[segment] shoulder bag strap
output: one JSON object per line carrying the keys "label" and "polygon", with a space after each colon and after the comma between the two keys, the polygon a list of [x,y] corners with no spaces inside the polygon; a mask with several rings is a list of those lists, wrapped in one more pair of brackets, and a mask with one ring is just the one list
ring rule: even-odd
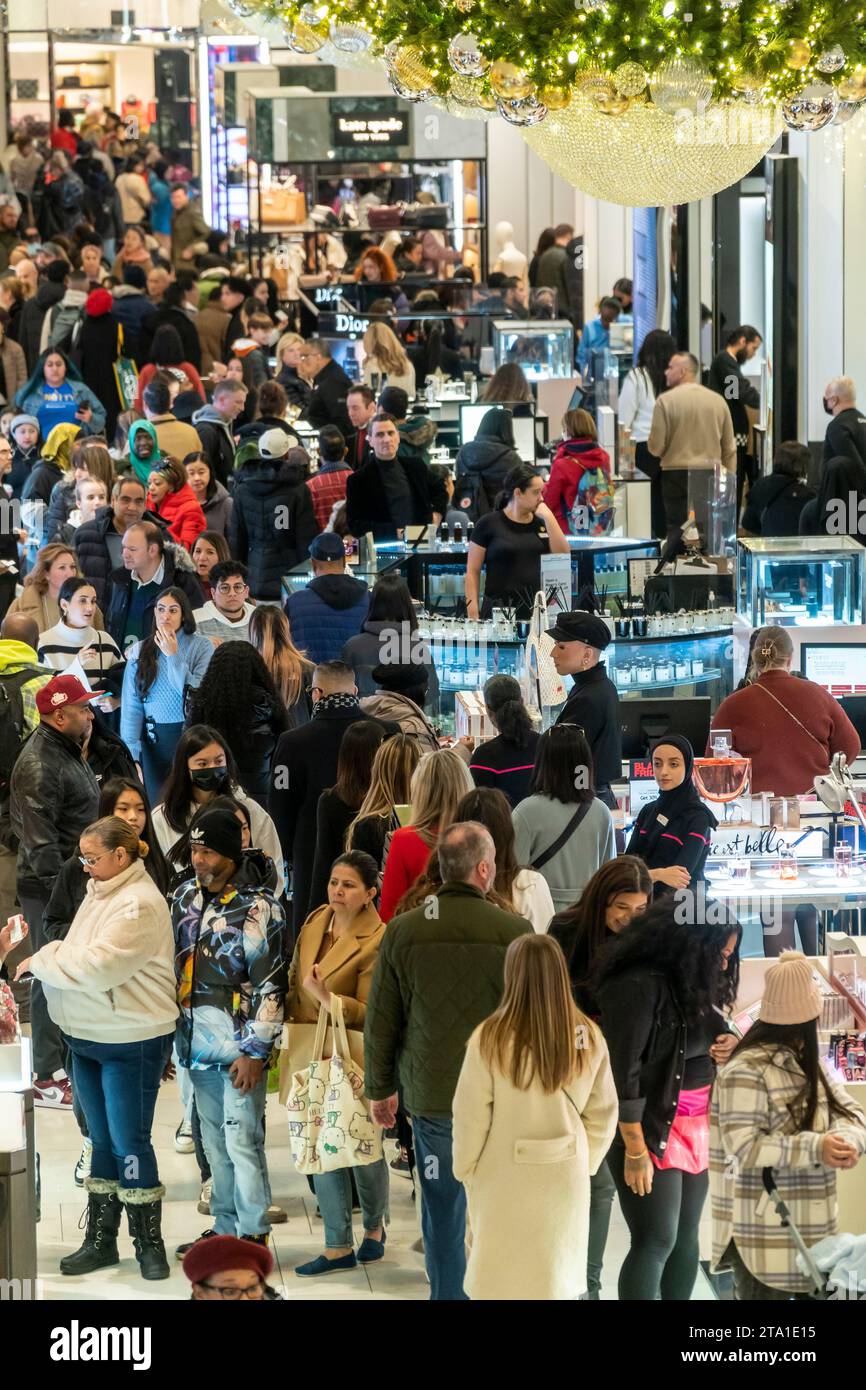
{"label": "shoulder bag strap", "polygon": [[551,860],[563,847],[580,825],[587,814],[592,804],[592,800],[582,803],[554,842],[544,851],[532,861],[530,867],[535,870],[539,870]]}
{"label": "shoulder bag strap", "polygon": [[760,689],[774,701],[822,750],[828,756],[828,750],[825,746],[780,700],[765,686],[761,686],[759,682],[755,682],[755,688]]}

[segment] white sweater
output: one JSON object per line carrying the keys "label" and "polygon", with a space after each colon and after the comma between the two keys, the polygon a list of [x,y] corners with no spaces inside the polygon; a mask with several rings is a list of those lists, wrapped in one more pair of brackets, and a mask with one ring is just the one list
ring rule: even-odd
{"label": "white sweater", "polygon": [[632,368],[627,375],[620,392],[619,403],[619,424],[629,431],[634,442],[646,442],[649,438],[655,401],[654,389],[647,373],[643,369]]}
{"label": "white sweater", "polygon": [[93,1042],[118,1044],[143,1041],[172,1033],[177,1016],[173,931],[167,904],[140,859],[108,882],[88,882],[85,899],[72,921],[66,939],[47,943],[31,957],[32,974],[43,983],[48,1011],[53,1021],[68,1035]]}
{"label": "white sweater", "polygon": [[551,892],[546,880],[540,872],[530,869],[521,869],[514,881],[513,905],[514,911],[528,919],[536,933],[545,934],[555,911]]}
{"label": "white sweater", "polygon": [[[250,814],[252,847],[261,850],[273,860],[277,869],[278,884],[276,892],[278,896],[285,891],[286,883],[285,865],[279,840],[274,823],[268,813],[255,801],[244,793],[241,788],[235,786],[230,789],[233,796],[247,808]],[[181,837],[169,824],[165,815],[164,805],[160,804],[154,811],[152,818],[155,835],[163,854],[168,858],[169,852]],[[178,867],[169,860],[171,869]]]}

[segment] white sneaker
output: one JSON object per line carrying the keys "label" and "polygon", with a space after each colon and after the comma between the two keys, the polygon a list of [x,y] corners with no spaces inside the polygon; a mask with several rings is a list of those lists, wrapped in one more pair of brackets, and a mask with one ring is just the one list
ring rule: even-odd
{"label": "white sneaker", "polygon": [[189,1119],[185,1116],[177,1128],[174,1142],[176,1151],[180,1153],[190,1153],[194,1152],[195,1147]]}
{"label": "white sneaker", "polygon": [[201,1188],[200,1197],[197,1204],[197,1211],[203,1215],[209,1215],[212,1189],[212,1178],[206,1181]]}
{"label": "white sneaker", "polygon": [[86,1178],[90,1176],[91,1170],[92,1148],[92,1141],[88,1138],[84,1138],[82,1152],[75,1166],[74,1173],[74,1181],[77,1186],[82,1187]]}

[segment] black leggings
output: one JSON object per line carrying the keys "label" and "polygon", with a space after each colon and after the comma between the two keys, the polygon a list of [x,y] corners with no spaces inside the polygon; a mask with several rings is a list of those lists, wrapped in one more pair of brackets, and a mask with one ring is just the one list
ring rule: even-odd
{"label": "black leggings", "polygon": [[624,1145],[618,1137],[607,1158],[631,1238],[630,1251],[620,1271],[618,1296],[621,1301],[688,1301],[691,1297],[698,1269],[699,1247],[699,1224],[709,1185],[707,1172],[693,1175],[675,1169],[655,1170],[650,1195],[641,1197],[634,1194],[624,1181]]}
{"label": "black leggings", "polygon": [[777,957],[782,951],[796,948],[795,924],[799,932],[803,953],[808,956],[818,955],[817,943],[818,939],[818,917],[816,909],[807,903],[796,908],[790,907],[777,908],[772,918],[762,916],[762,922],[764,953],[766,957]]}

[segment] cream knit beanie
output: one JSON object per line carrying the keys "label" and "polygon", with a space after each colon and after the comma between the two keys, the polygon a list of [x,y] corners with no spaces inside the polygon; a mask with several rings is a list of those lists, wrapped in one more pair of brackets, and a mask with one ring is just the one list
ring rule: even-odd
{"label": "cream knit beanie", "polygon": [[781,953],[776,963],[768,969],[765,979],[764,992],[760,1010],[760,1020],[765,1023],[785,1026],[800,1024],[817,1018],[821,1011],[820,995],[813,979],[813,968],[801,951],[788,950]]}

